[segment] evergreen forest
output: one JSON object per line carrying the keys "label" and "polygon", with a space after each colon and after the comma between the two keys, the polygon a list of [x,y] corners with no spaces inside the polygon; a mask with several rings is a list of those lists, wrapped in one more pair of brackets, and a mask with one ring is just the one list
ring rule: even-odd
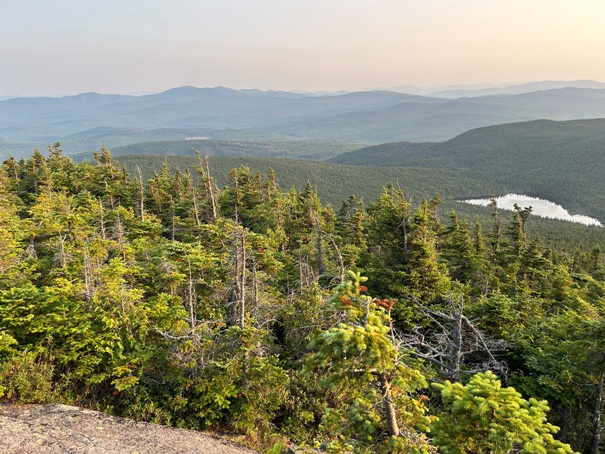
{"label": "evergreen forest", "polygon": [[381,180],[382,190],[370,204],[352,195],[337,205],[323,203],[312,183],[301,189],[281,189],[278,172],[262,174],[245,166],[233,167],[223,185],[215,181],[211,161],[199,155],[190,171],[164,167],[147,176],[135,164],[129,169],[117,162],[106,149],[94,154],[94,161],[73,162],[56,143],[48,152],[5,161],[0,168],[0,398],[18,402],[62,402],[145,421],[228,434],[263,452],[286,452],[288,447],[337,453],[600,453],[604,447],[602,409],[605,396],[605,260],[601,245],[560,247],[532,231],[531,208],[521,207],[510,213],[492,204],[488,221],[480,223],[444,207],[438,193],[412,199],[397,185]]}

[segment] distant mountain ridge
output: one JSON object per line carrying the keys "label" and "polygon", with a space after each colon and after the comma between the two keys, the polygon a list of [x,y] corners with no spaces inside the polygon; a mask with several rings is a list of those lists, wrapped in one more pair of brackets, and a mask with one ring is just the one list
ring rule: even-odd
{"label": "distant mountain ridge", "polygon": [[[141,142],[175,140],[186,140],[192,130],[219,131],[239,131],[235,135],[254,137],[276,137],[280,142],[288,139],[378,143],[404,141],[422,142],[447,140],[465,131],[479,127],[535,119],[563,120],[605,117],[605,88],[590,88],[603,83],[579,83],[590,87],[558,88],[527,93],[471,97],[454,99],[398,93],[382,90],[336,94],[308,94],[279,91],[239,90],[224,87],[200,88],[188,86],[171,89],[160,93],[140,96],[87,93],[59,98],[14,98],[0,101],[0,156],[30,152],[35,147],[42,148],[61,140],[67,153],[84,152],[99,148],[103,145],[120,146]],[[116,135],[106,135],[102,139],[83,133],[99,128],[115,131]],[[138,130],[126,140],[122,132],[127,130]]]}
{"label": "distant mountain ridge", "polygon": [[573,81],[544,81],[495,87],[479,88],[454,88],[437,90],[426,94],[430,96],[450,98],[471,97],[499,95],[507,95],[520,94],[539,91],[568,88],[572,87],[576,88],[605,89],[605,83],[589,80],[577,80]]}

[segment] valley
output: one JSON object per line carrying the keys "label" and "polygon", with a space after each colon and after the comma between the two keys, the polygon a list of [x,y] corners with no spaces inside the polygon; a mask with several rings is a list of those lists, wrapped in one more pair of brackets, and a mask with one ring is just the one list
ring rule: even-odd
{"label": "valley", "polygon": [[[480,96],[440,97],[439,93],[424,96],[381,90],[326,94],[298,93],[281,91],[237,90],[221,87],[209,88],[181,87],[154,94],[137,96],[90,93],[54,98],[13,98],[0,101],[0,157],[27,155],[35,147],[42,149],[58,141],[62,143],[66,153],[90,152],[103,146],[116,147],[146,142],[184,141],[189,137],[207,137],[217,140],[250,140],[283,142],[289,140],[378,144],[388,142],[442,142],[479,127],[539,119],[564,120],[605,117],[605,88],[597,84],[578,83],[579,87],[552,84],[534,85],[535,91],[512,94],[496,94]],[[335,154],[318,154],[312,159],[327,159]]]}

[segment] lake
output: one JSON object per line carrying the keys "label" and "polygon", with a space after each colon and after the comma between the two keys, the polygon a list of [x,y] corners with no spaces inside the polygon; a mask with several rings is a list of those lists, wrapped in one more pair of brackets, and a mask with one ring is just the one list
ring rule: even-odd
{"label": "lake", "polygon": [[[498,208],[509,210],[514,210],[515,203],[522,208],[532,206],[532,215],[580,223],[586,225],[594,225],[603,227],[603,225],[598,219],[583,215],[572,215],[562,206],[550,201],[520,194],[508,194],[496,198]],[[460,202],[483,206],[488,206],[491,202],[489,198],[485,199],[474,199],[460,200]]]}

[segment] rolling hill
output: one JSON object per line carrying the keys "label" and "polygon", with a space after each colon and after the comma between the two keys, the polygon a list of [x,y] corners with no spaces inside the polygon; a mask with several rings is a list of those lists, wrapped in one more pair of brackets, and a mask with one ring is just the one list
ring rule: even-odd
{"label": "rolling hill", "polygon": [[[401,141],[427,142],[447,140],[472,128],[535,119],[563,120],[605,117],[605,89],[568,87],[509,95],[496,95],[453,99],[405,94],[381,90],[338,94],[313,94],[252,90],[236,90],[222,87],[210,88],[180,87],[156,94],[140,96],[89,93],[61,98],[14,98],[0,101],[0,157],[29,154],[35,146],[44,150],[47,145],[60,141],[67,153],[88,152],[103,146],[115,147],[147,142],[183,140],[189,137],[206,136],[218,140],[252,140],[285,142],[292,139],[301,140],[377,143]],[[316,160],[330,157],[318,155]]]}
{"label": "rolling hill", "polygon": [[300,159],[314,159],[319,160],[339,155],[348,151],[359,149],[362,144],[358,143],[337,142],[302,140],[275,141],[259,140],[254,141],[240,140],[226,140],[190,139],[188,140],[146,142],[112,148],[111,153],[116,156],[137,154],[156,155],[183,155],[195,156],[195,150],[199,150],[203,155],[216,156],[229,156],[272,157]]}
{"label": "rolling hill", "polygon": [[[212,173],[221,187],[228,183],[227,176],[232,169],[247,165],[251,171],[267,174],[269,169],[273,169],[277,174],[282,188],[287,189],[294,187],[302,190],[308,181],[318,192],[322,200],[331,203],[338,208],[342,202],[352,195],[372,201],[376,199],[386,185],[390,182],[405,189],[408,196],[416,200],[433,197],[437,192],[444,198],[470,197],[487,192],[493,187],[484,182],[468,178],[464,172],[446,169],[428,169],[404,167],[394,167],[390,168],[380,167],[340,165],[323,162],[288,159],[280,159],[223,156],[210,158]],[[159,171],[165,162],[171,169],[190,169],[198,165],[198,158],[194,156],[126,155],[117,157],[118,161],[132,171],[138,166],[141,170],[144,178],[152,178],[154,171]]]}
{"label": "rolling hill", "polygon": [[449,98],[471,97],[495,95],[506,95],[527,93],[536,91],[558,89],[572,87],[582,88],[601,89],[605,88],[605,83],[588,80],[577,80],[575,81],[542,81],[498,87],[475,88],[473,87],[448,87],[429,93],[430,96]]}
{"label": "rolling hill", "polygon": [[323,119],[302,121],[279,125],[269,130],[288,135],[319,138],[327,140],[338,138],[342,140],[364,140],[373,142],[406,141],[444,141],[468,130],[480,127],[515,122],[522,120],[544,119],[563,120],[605,117],[605,90],[567,88],[555,90],[541,91],[516,95],[464,98],[428,103],[419,103],[414,100],[376,111],[347,113]]}
{"label": "rolling hill", "polygon": [[264,127],[277,121],[289,121],[324,117],[354,111],[380,109],[393,106],[415,96],[382,91],[353,93],[336,96],[306,96],[283,92],[264,92],[256,90],[235,90],[221,87],[209,88],[180,87],[156,94],[143,96],[109,95],[90,93],[60,98],[15,98],[0,102],[0,122],[2,135],[14,138],[30,138],[48,136],[61,137],[101,126],[151,129],[169,128],[251,129]]}
{"label": "rolling hill", "polygon": [[358,165],[410,166],[426,168],[455,169],[474,179],[490,183],[507,191],[524,193],[543,197],[561,204],[573,212],[605,219],[605,181],[602,177],[605,171],[605,119],[595,119],[558,122],[543,120],[493,126],[471,130],[445,142],[428,144],[390,143],[349,152],[332,159],[331,162]]}

